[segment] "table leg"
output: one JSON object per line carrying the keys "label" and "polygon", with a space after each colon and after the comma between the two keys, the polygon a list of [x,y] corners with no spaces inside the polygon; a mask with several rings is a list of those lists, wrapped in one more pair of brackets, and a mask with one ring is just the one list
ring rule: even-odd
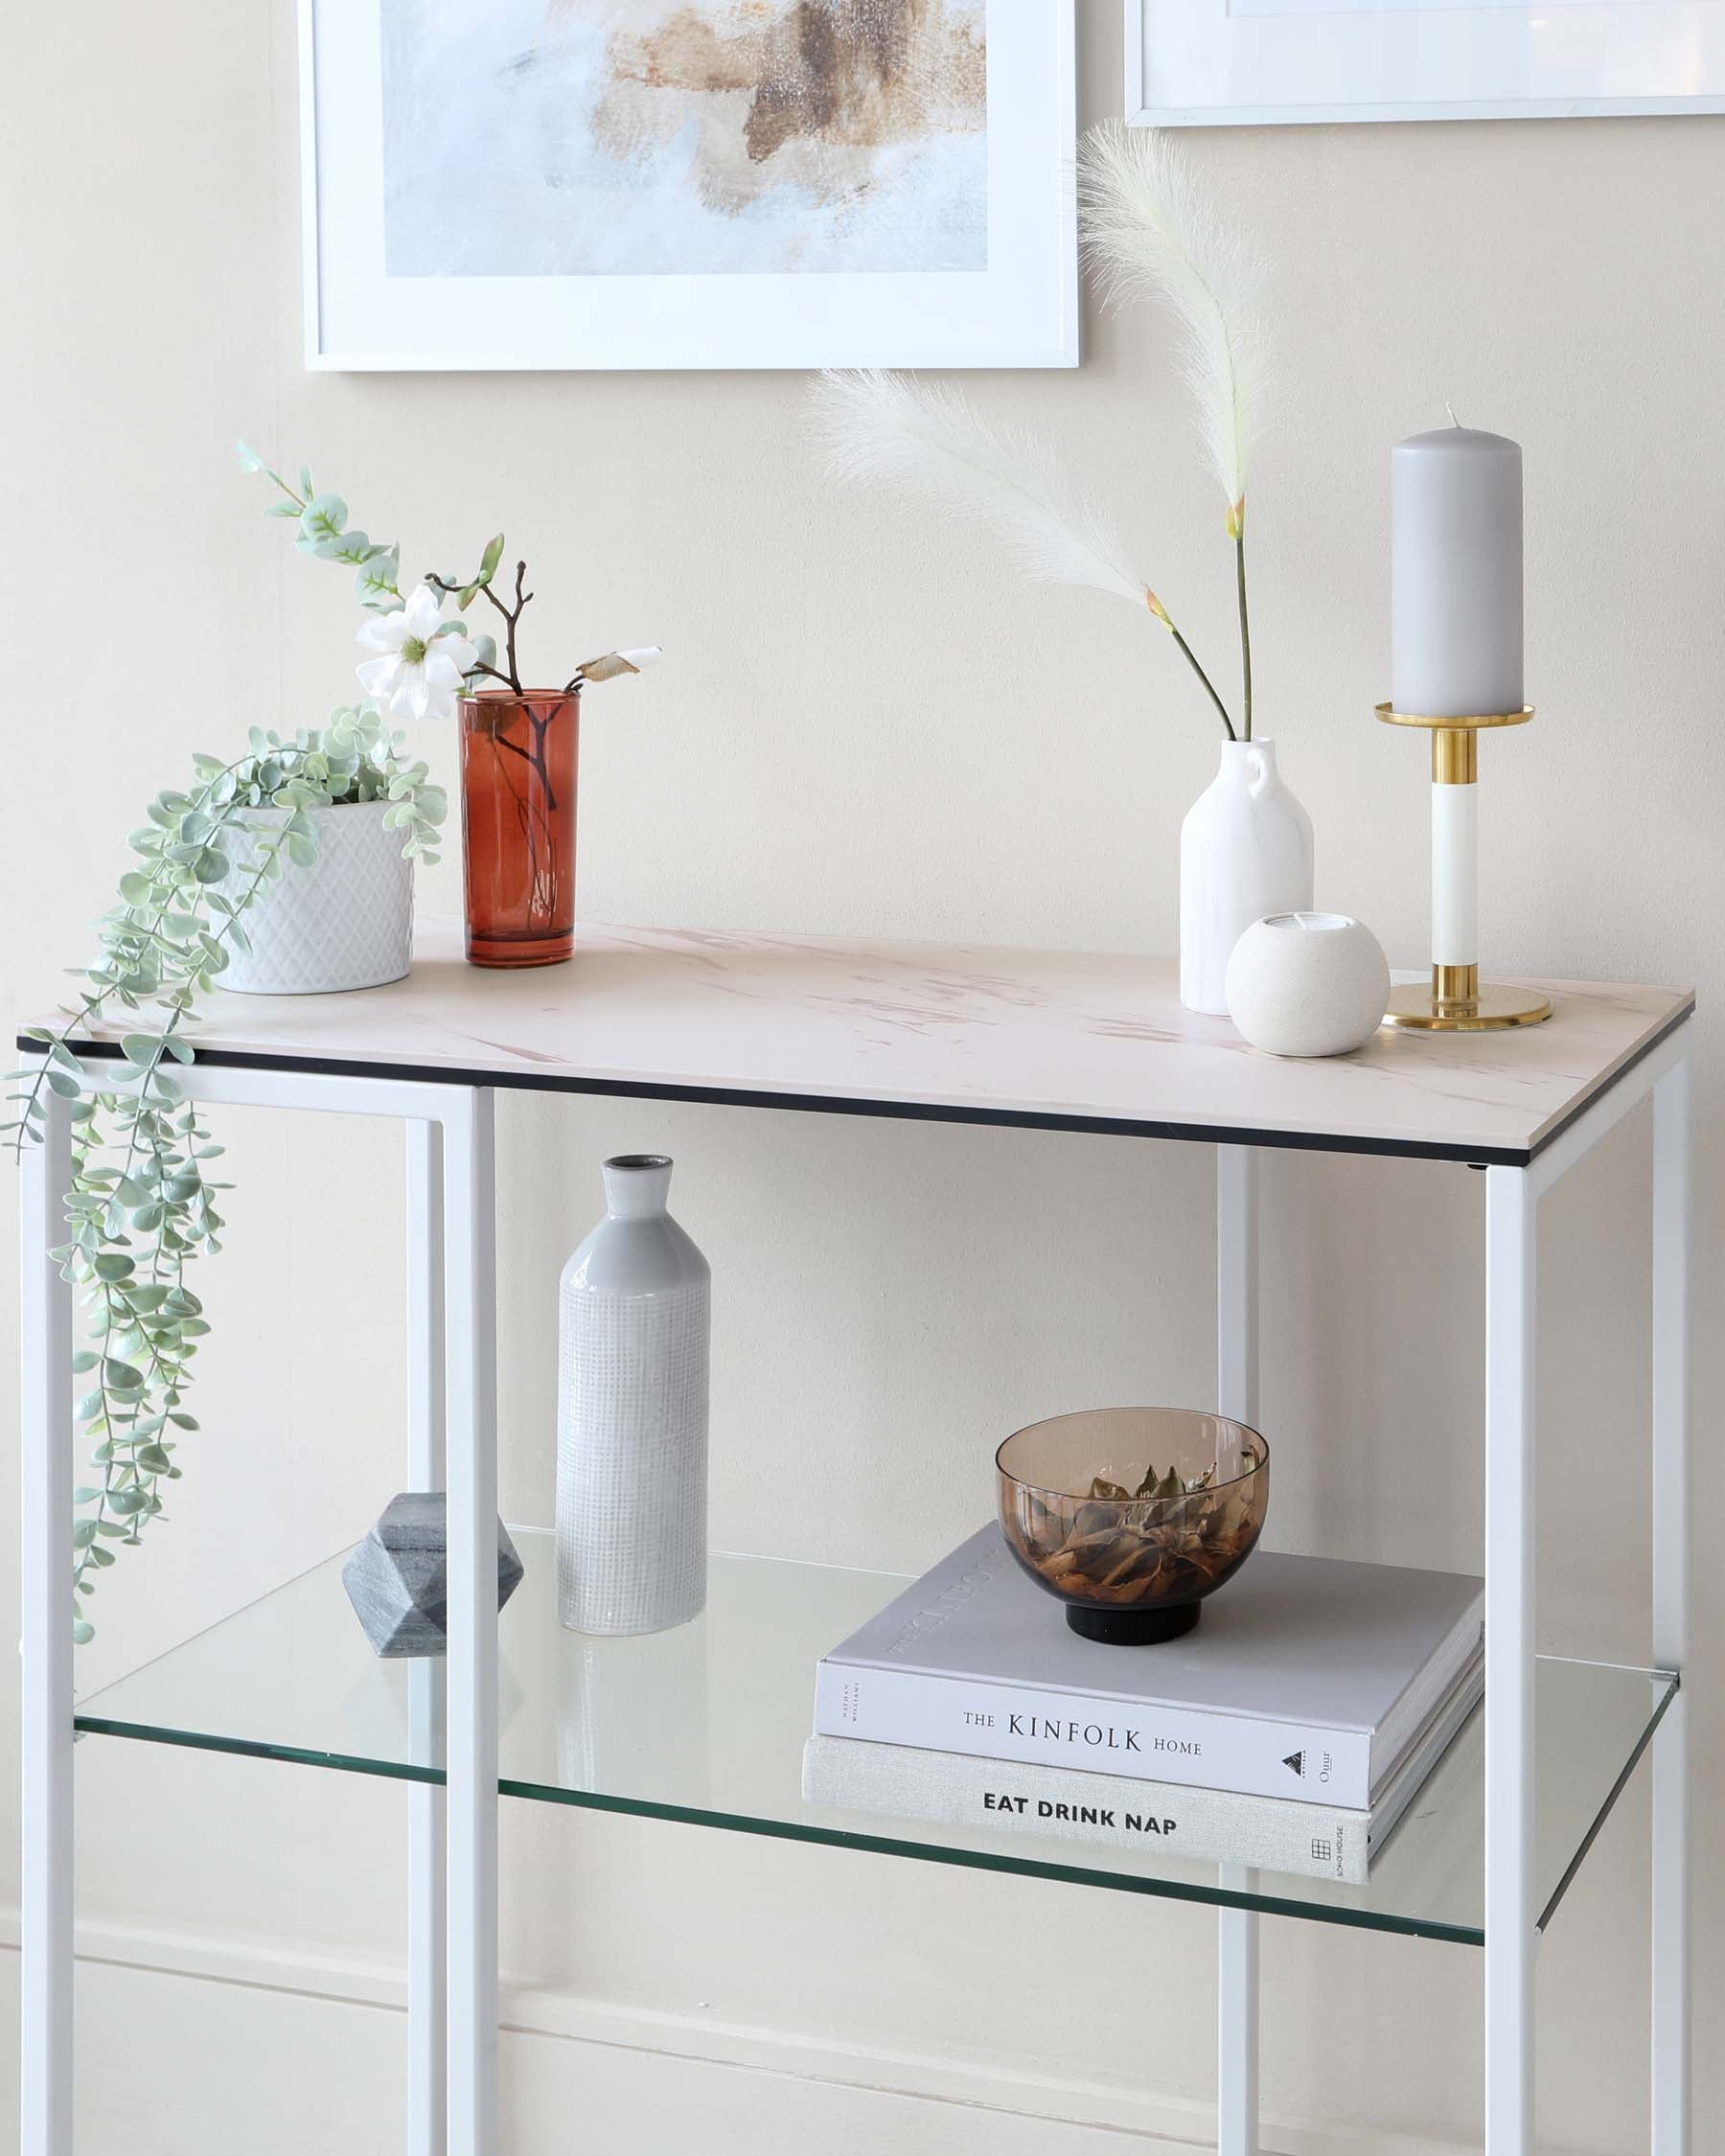
{"label": "table leg", "polygon": [[[1689,1617],[1689,1481],[1691,1069],[1687,1058],[1670,1068],[1654,1089],[1652,1335],[1653,1656],[1659,1666],[1687,1674]],[[1651,2156],[1689,2156],[1690,2007],[1689,1874],[1690,1842],[1686,1690],[1680,1690],[1666,1713],[1653,1747]]]}
{"label": "table leg", "polygon": [[1536,1916],[1533,1882],[1533,1702],[1537,1193],[1526,1170],[1494,1165],[1486,1170],[1485,1748],[1485,2146],[1488,2156],[1532,2156]]}
{"label": "table leg", "polygon": [[486,1088],[466,1091],[444,1124],[448,1524],[448,2156],[496,2156],[497,1910],[497,1694],[494,1187],[494,1094]]}
{"label": "table leg", "polygon": [[22,1794],[20,2147],[23,2156],[71,2156],[73,2095],[73,1563],[72,1559],[73,1293],[46,1252],[66,1240],[62,1200],[71,1181],[69,1104],[45,1088],[44,1132],[23,1153],[21,1280],[22,1478],[21,1509]]}
{"label": "table leg", "polygon": [[[1217,1147],[1218,1411],[1255,1427],[1258,1411],[1258,1154],[1249,1146]],[[1258,2145],[1258,1916],[1252,1911],[1226,1908],[1218,1913],[1218,2156],[1256,2156]],[[1222,1887],[1250,1892],[1257,1883],[1254,1869],[1224,1865],[1218,1876]]]}
{"label": "table leg", "polygon": [[[413,1782],[408,1789],[408,2061],[407,2156],[444,2156],[447,2139],[445,1790],[435,1785]],[[422,1120],[406,1123],[406,1236],[408,1255],[409,1438],[408,1487],[426,1490],[445,1489],[444,1393],[445,1380],[443,1177],[442,1129],[437,1123]],[[445,1766],[445,1665],[435,1659],[412,1662],[408,1671],[410,1757],[417,1766]]]}

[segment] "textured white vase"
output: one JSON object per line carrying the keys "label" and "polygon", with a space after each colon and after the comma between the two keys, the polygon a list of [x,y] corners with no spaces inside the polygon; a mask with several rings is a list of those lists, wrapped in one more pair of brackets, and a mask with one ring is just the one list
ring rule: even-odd
{"label": "textured white vase", "polygon": [[710,1269],[696,1245],[665,1211],[673,1162],[663,1156],[622,1156],[604,1163],[608,1214],[569,1258],[561,1279],[557,1504],[558,1615],[564,1627],[588,1634],[637,1634],[663,1630],[694,1618],[704,1605],[710,1307]]}
{"label": "textured white vase", "polygon": [[1217,777],[1187,812],[1181,832],[1181,1001],[1189,1009],[1214,1015],[1227,1014],[1226,972],[1234,945],[1248,927],[1267,914],[1309,909],[1313,903],[1314,847],[1311,818],[1278,776],[1273,741],[1224,742]]}
{"label": "textured white vase", "polygon": [[1340,914],[1298,911],[1272,915],[1249,927],[1234,947],[1227,971],[1228,1008],[1240,1034],[1253,1045],[1273,1054],[1294,1057],[1325,1057],[1346,1053],[1369,1040],[1383,1021],[1389,1002],[1390,974],[1384,951],[1371,931],[1357,920]]}
{"label": "textured white vase", "polygon": [[[379,986],[403,977],[410,969],[414,864],[402,857],[403,833],[383,824],[390,803],[379,800],[308,811],[317,830],[318,859],[310,868],[285,862],[280,880],[264,885],[242,919],[250,952],[233,951],[219,985],[238,992],[265,995],[326,994]],[[245,828],[223,827],[219,841],[237,867],[228,883],[242,883],[257,861],[260,839],[285,823],[291,812],[280,808],[245,811]]]}

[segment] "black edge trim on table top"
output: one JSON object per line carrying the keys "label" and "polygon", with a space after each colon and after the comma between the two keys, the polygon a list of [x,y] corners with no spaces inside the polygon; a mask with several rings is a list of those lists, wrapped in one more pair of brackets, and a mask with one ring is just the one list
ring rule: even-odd
{"label": "black edge trim on table top", "polygon": [[[577,1075],[491,1070],[219,1049],[197,1049],[194,1061],[215,1067],[600,1097],[646,1099],[897,1119],[1409,1158],[1484,1166],[1528,1167],[1573,1121],[1693,1013],[1692,998],[1530,1147],[1495,1147],[1304,1133],[1145,1119],[1029,1112],[737,1088],[591,1078]],[[121,1060],[121,1045],[107,1041],[77,1041],[78,1053],[96,1059]],[[41,1043],[20,1036],[16,1046],[23,1055],[40,1053]]]}
{"label": "black edge trim on table top", "polygon": [[1600,1080],[1585,1097],[1573,1105],[1532,1146],[1530,1158],[1537,1158],[1614,1086],[1693,1015],[1697,1003],[1692,993],[1684,1003],[1668,1016],[1667,1020],[1626,1058]]}

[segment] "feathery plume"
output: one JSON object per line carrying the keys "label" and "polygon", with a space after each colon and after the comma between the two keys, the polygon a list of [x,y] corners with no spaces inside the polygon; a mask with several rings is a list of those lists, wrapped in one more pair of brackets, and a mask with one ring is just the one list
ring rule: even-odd
{"label": "feathery plume", "polygon": [[1081,238],[1105,298],[1116,306],[1155,297],[1172,310],[1182,333],[1181,371],[1196,401],[1206,452],[1226,492],[1230,535],[1238,539],[1249,460],[1256,440],[1269,379],[1268,337],[1261,310],[1264,265],[1247,239],[1221,220],[1194,187],[1182,156],[1161,130],[1128,128],[1116,121],[1092,129],[1081,148],[1078,166]]}
{"label": "feathery plume", "polygon": [[851,482],[902,492],[987,525],[1004,542],[1024,573],[1035,580],[1082,585],[1161,611],[1145,581],[1131,569],[1116,531],[1102,513],[1077,496],[1048,447],[1036,438],[986,423],[957,389],[925,387],[881,370],[825,372],[811,393],[815,425],[835,474]]}
{"label": "feathery plume", "polygon": [[1001,539],[1024,574],[1033,579],[1081,585],[1144,607],[1167,631],[1207,693],[1230,739],[1236,731],[1217,691],[1159,597],[1129,565],[1116,530],[1100,511],[1077,495],[1046,444],[1020,431],[990,425],[955,388],[925,388],[881,369],[825,372],[810,392],[815,426],[835,475],[855,483],[900,491],[987,525]]}

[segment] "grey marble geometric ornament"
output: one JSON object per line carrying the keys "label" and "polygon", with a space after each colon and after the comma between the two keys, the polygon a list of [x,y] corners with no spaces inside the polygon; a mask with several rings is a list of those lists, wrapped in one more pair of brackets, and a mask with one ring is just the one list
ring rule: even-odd
{"label": "grey marble geometric ornament", "polygon": [[[345,1589],[375,1653],[381,1658],[429,1658],[447,1654],[447,1497],[442,1492],[405,1492],[397,1495],[348,1561],[341,1575]],[[498,1521],[498,1609],[502,1609],[523,1575],[523,1565],[506,1529]]]}

